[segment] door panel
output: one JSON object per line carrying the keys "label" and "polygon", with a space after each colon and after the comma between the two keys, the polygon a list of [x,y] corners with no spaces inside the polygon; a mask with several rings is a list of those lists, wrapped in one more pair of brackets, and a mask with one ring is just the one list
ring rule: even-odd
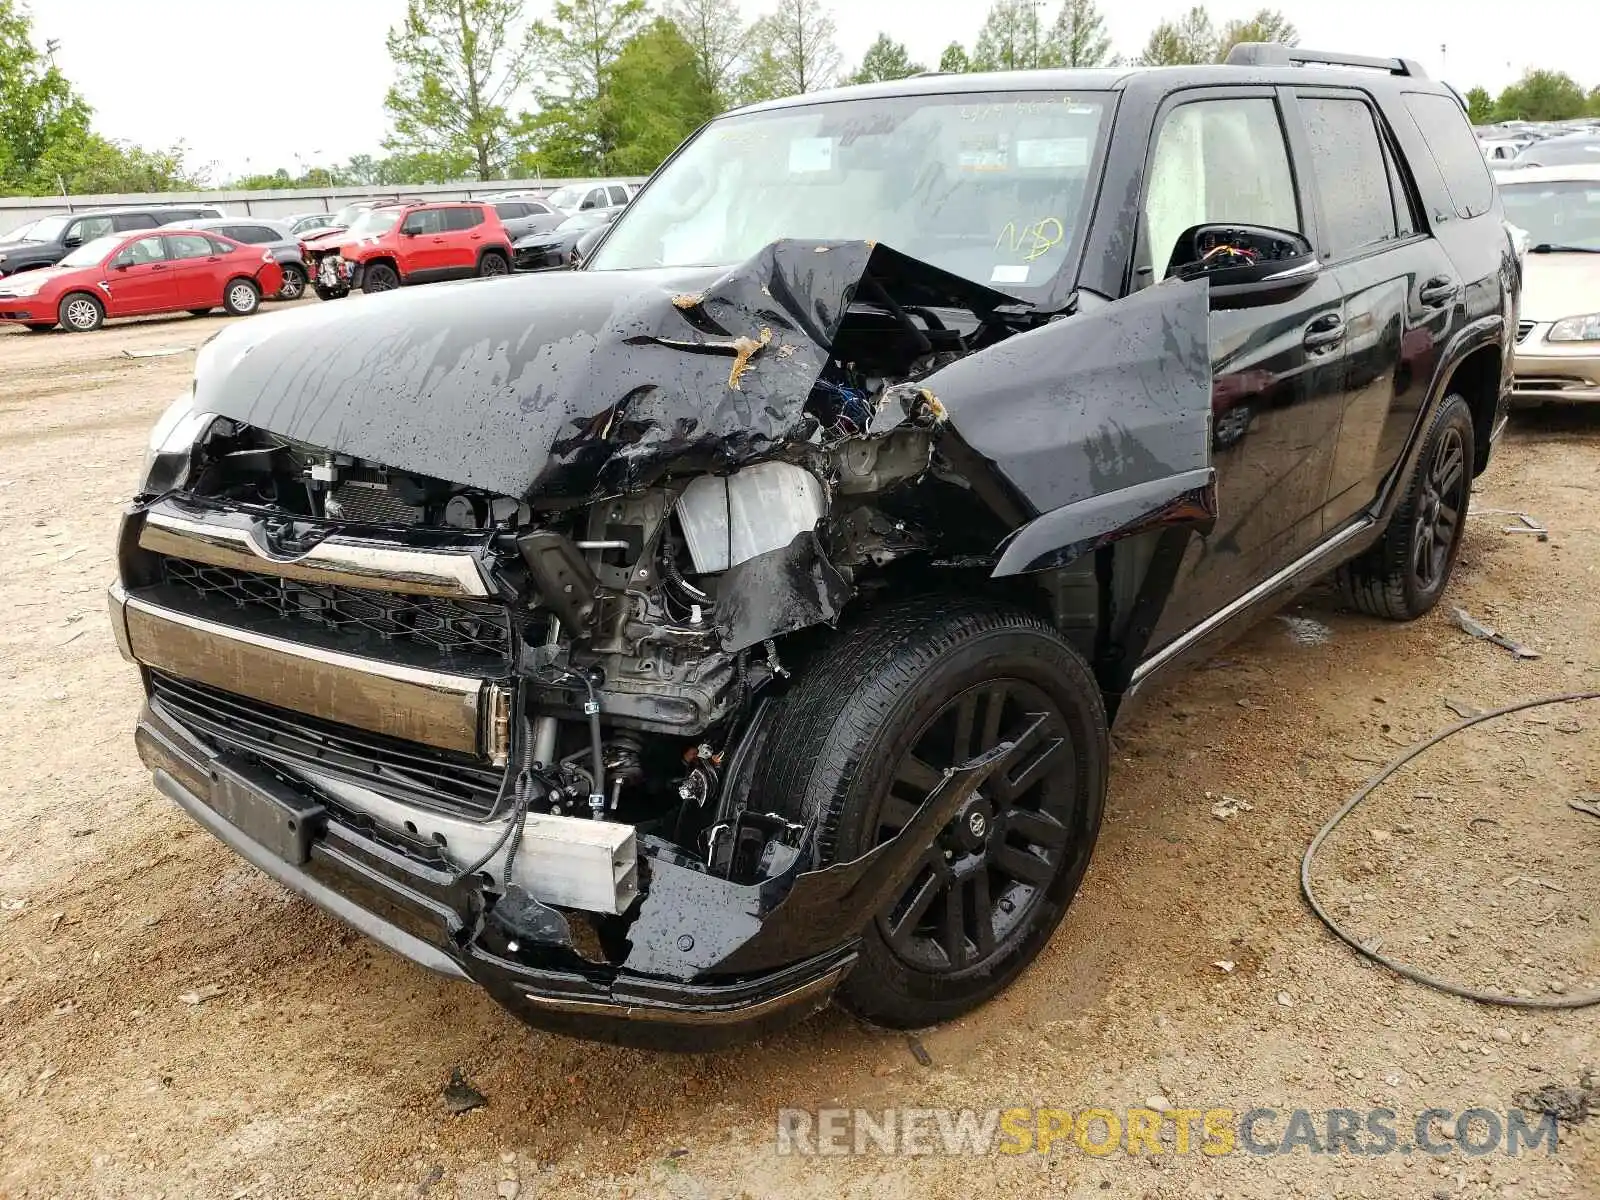
{"label": "door panel", "polygon": [[181,235],[168,235],[163,238],[171,264],[174,287],[174,307],[181,308],[213,307],[221,304],[226,265],[207,238],[193,234]]}
{"label": "door panel", "polygon": [[409,277],[419,276],[426,278],[445,269],[449,257],[442,210],[434,209],[414,211],[406,216],[402,227],[415,230],[414,236],[402,236],[403,273]]}
{"label": "door panel", "polygon": [[162,237],[153,236],[141,239],[124,248],[112,261],[129,261],[127,268],[108,268],[105,292],[108,316],[125,316],[160,311],[174,307],[175,288]]}
{"label": "door panel", "polygon": [[[1322,512],[1342,401],[1344,306],[1339,283],[1323,276],[1295,295],[1272,304],[1213,310],[1210,321],[1213,380],[1212,458],[1218,493],[1218,520],[1210,535],[1192,540],[1155,635],[1155,645],[1176,636],[1309,549],[1323,533]],[[1202,93],[1181,93],[1158,118],[1141,210],[1140,267],[1159,280],[1180,234],[1198,223],[1233,222],[1300,231],[1307,228],[1305,199],[1293,174],[1276,98],[1271,89],[1208,89]]]}

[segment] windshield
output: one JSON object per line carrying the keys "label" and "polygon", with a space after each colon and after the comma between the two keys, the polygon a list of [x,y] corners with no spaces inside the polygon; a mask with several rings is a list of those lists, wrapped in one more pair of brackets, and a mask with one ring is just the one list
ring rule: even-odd
{"label": "windshield", "polygon": [[577,206],[583,195],[589,189],[575,185],[567,185],[557,189],[546,198],[546,203],[557,208],[572,208]]}
{"label": "windshield", "polygon": [[383,233],[394,227],[399,218],[399,212],[392,210],[367,210],[360,213],[346,232],[351,236],[370,236]]}
{"label": "windshield", "polygon": [[58,238],[64,230],[71,217],[66,215],[43,218],[34,223],[25,236],[21,240],[36,242],[45,242],[52,241]]}
{"label": "windshield", "polygon": [[58,265],[65,267],[82,267],[98,264],[114,250],[123,240],[123,235],[109,235],[89,241],[62,258]]}
{"label": "windshield", "polygon": [[0,241],[9,242],[13,242],[24,240],[29,231],[33,228],[36,222],[28,222],[8,232]]}
{"label": "windshield", "polygon": [[1529,233],[1531,246],[1600,251],[1600,180],[1591,181],[1519,182],[1501,184],[1501,193],[1506,219]]}
{"label": "windshield", "polygon": [[596,270],[734,264],[783,238],[877,241],[977,282],[1005,287],[1037,287],[1046,284],[1063,264],[1079,228],[1089,170],[1103,126],[1106,98],[1100,95],[1008,92],[845,101],[737,115],[715,122],[666,166],[617,222],[589,265]]}

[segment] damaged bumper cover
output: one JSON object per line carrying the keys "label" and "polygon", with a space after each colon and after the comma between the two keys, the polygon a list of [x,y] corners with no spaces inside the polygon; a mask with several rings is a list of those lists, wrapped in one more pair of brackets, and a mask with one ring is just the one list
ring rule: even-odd
{"label": "damaged bumper cover", "polygon": [[937,831],[1007,757],[1020,739],[950,772],[901,833],[857,860],[804,871],[804,855],[776,875],[754,884],[734,884],[682,860],[668,845],[645,840],[640,852],[644,889],[626,931],[627,952],[617,964],[580,955],[565,914],[514,887],[490,907],[481,881],[458,876],[439,854],[397,844],[370,826],[293,788],[242,757],[210,748],[152,697],[139,716],[135,743],[159,790],[226,845],[284,885],[407,959],[446,977],[474,981],[529,1024],[554,1031],[654,1049],[707,1050],[786,1026],[823,1007],[855,961],[862,922],[892,898]]}

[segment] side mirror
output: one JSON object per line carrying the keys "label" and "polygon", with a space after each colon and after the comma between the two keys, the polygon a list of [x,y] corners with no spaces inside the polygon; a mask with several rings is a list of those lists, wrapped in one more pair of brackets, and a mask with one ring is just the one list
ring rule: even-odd
{"label": "side mirror", "polygon": [[420,231],[418,227],[407,224],[401,226],[400,232],[401,236],[410,237],[414,237],[418,235]]}
{"label": "side mirror", "polygon": [[593,199],[584,199],[579,206],[579,211],[587,211],[592,210],[598,206]]}
{"label": "side mirror", "polygon": [[111,262],[110,266],[116,270],[127,270],[132,264],[132,258],[120,256]]}
{"label": "side mirror", "polygon": [[78,247],[83,244],[83,239],[81,235],[74,233],[64,237],[62,244],[69,249]]}
{"label": "side mirror", "polygon": [[604,235],[609,226],[601,225],[587,231],[580,236],[574,246],[571,257],[570,265],[574,270],[580,267]]}
{"label": "side mirror", "polygon": [[1205,278],[1210,282],[1213,305],[1222,308],[1272,303],[1288,298],[1307,286],[1320,275],[1321,266],[1308,239],[1297,232],[1267,227],[1202,223],[1187,230],[1179,237],[1166,276],[1187,280]]}

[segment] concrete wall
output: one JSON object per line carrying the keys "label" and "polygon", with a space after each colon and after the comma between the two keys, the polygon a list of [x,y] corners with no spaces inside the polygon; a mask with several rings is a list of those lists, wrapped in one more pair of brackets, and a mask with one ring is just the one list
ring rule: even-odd
{"label": "concrete wall", "polygon": [[[368,198],[394,198],[400,196],[433,199],[467,199],[492,193],[533,188],[550,188],[573,182],[589,182],[575,179],[547,179],[416,185],[400,187],[345,187],[330,189],[294,189],[251,191],[211,191],[184,193],[115,194],[63,197],[0,197],[0,236],[11,229],[45,215],[98,208],[202,202],[221,205],[229,215],[251,215],[275,217],[314,211],[331,211],[352,200]],[[642,182],[642,177],[631,177],[629,181]]]}

